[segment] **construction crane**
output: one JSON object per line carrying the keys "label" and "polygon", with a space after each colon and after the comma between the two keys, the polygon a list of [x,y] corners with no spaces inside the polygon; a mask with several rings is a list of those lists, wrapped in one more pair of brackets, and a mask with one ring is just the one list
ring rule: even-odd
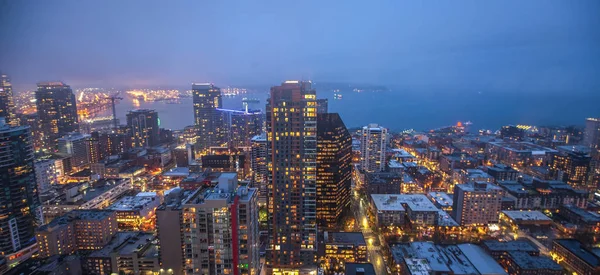
{"label": "construction crane", "polygon": [[117,118],[116,114],[115,101],[116,99],[123,100],[123,98],[122,97],[114,96],[109,96],[111,97],[106,97],[106,99],[110,99],[111,101],[112,106],[113,124],[114,130],[116,131],[118,127]]}

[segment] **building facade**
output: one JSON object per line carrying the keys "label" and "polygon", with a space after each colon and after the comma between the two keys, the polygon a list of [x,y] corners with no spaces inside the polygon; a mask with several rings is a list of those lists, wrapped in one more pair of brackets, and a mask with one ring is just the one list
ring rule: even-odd
{"label": "building facade", "polygon": [[224,133],[223,114],[216,109],[222,108],[222,98],[221,89],[210,83],[196,83],[192,85],[193,97],[193,102],[195,125],[198,130],[198,136],[196,141],[202,151],[212,146],[220,146],[223,142]]}
{"label": "building facade", "polygon": [[80,133],[69,133],[64,136],[58,139],[58,152],[62,154],[69,155],[71,160],[71,167],[75,170],[80,170],[85,166],[89,164],[88,145],[88,139],[91,137],[88,135],[84,135]]}
{"label": "building facade", "polygon": [[584,133],[583,144],[585,146],[589,148],[596,149],[600,149],[600,118],[587,118],[586,120]]}
{"label": "building facade", "polygon": [[131,110],[126,114],[127,120],[127,126],[129,127],[131,135],[131,147],[150,147],[158,145],[160,141],[159,119],[156,111],[147,109]]}
{"label": "building facade", "polygon": [[233,173],[222,173],[215,188],[200,188],[183,194],[181,198],[161,205],[157,211],[157,218],[158,236],[160,244],[160,254],[163,270],[172,269],[174,275],[217,274],[242,274],[253,275],[258,274],[259,262],[258,194],[255,188],[237,187],[237,175]]}
{"label": "building facade", "polygon": [[252,138],[251,143],[251,165],[253,185],[259,190],[259,196],[261,204],[266,204],[267,189],[267,185],[268,177],[269,173],[267,163],[267,143],[266,134],[261,134],[263,135],[258,135]]}
{"label": "building facade", "polygon": [[385,155],[387,144],[387,134],[388,130],[376,124],[370,124],[362,128],[361,145],[361,167],[368,172],[377,172],[384,171],[386,162]]}
{"label": "building facade", "polygon": [[494,223],[498,223],[502,202],[503,192],[502,188],[487,182],[473,182],[465,184],[457,184],[454,189],[453,206],[453,218],[462,226],[467,226],[484,225]]}
{"label": "building facade", "polygon": [[316,92],[311,86],[312,82],[286,81],[280,85],[271,88],[270,98],[266,106],[267,114],[267,149],[269,173],[267,202],[270,239],[267,248],[266,267],[271,274],[284,274],[284,272],[297,272],[301,273],[315,271],[317,243],[316,196],[317,158],[317,113]]}
{"label": "building facade", "polygon": [[342,217],[342,212],[349,207],[350,203],[352,164],[352,139],[339,114],[335,113],[324,113],[317,115],[317,218],[320,226],[328,228],[335,228]]}
{"label": "building facade", "polygon": [[0,117],[4,117],[5,123],[10,125],[15,126],[19,125],[16,115],[16,111],[13,94],[12,85],[8,76],[4,74],[0,74]]}
{"label": "building facade", "polygon": [[224,132],[225,140],[229,148],[246,147],[251,146],[251,139],[262,132],[264,118],[263,118],[264,114],[259,110],[249,110],[243,111],[239,110],[219,109],[219,110],[223,116]]}
{"label": "building facade", "polygon": [[0,185],[4,189],[0,194],[0,236],[0,255],[5,255],[13,253],[34,243],[34,231],[35,221],[38,217],[39,205],[38,190],[35,177],[33,148],[29,127],[23,126],[13,127],[5,123],[3,118],[0,118]]}
{"label": "building facade", "polygon": [[74,94],[69,86],[61,82],[43,82],[38,84],[38,88],[35,94],[36,98],[37,113],[39,118],[40,134],[43,148],[52,152],[56,151],[57,139],[69,133],[79,131],[76,99]]}

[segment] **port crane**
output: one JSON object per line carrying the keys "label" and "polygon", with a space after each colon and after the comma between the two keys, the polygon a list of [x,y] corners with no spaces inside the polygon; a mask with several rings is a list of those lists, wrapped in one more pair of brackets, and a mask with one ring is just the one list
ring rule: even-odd
{"label": "port crane", "polygon": [[118,126],[116,114],[115,101],[116,99],[123,100],[123,98],[122,97],[114,96],[110,96],[105,98],[111,100],[112,111],[113,121],[113,126],[115,131],[117,130]]}

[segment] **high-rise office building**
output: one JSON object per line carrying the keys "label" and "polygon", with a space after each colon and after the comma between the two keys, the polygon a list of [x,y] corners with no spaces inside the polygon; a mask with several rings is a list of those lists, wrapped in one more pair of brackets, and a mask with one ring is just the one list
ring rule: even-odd
{"label": "high-rise office building", "polygon": [[41,129],[39,117],[37,113],[33,113],[31,114],[18,114],[19,125],[29,126],[32,135],[32,139],[33,147],[35,151],[42,149],[43,143],[42,136],[42,129]]}
{"label": "high-rise office building", "polygon": [[259,198],[261,204],[266,204],[267,187],[266,189],[269,172],[268,173],[267,156],[267,143],[266,134],[263,133],[252,138],[251,143],[251,166],[252,174],[253,186],[257,187],[259,191]]}
{"label": "high-rise office building", "polygon": [[266,107],[267,113],[267,152],[269,164],[268,192],[267,199],[270,239],[267,247],[266,264],[268,272],[275,274],[285,274],[289,272],[302,273],[313,271],[316,260],[317,238],[316,210],[317,142],[317,113],[316,92],[311,86],[311,82],[287,81],[278,86],[272,87],[269,100]]}
{"label": "high-rise office building", "polygon": [[192,85],[194,114],[195,124],[198,130],[198,135],[197,142],[201,151],[212,146],[221,146],[223,142],[223,114],[216,109],[222,108],[222,96],[220,88],[217,87],[210,83],[196,83]]}
{"label": "high-rise office building", "polygon": [[462,226],[472,226],[498,223],[499,218],[499,214],[501,210],[502,198],[504,193],[502,188],[496,185],[486,182],[471,182],[464,184],[459,184],[455,185],[454,190],[452,214],[453,218]]}
{"label": "high-rise office building", "polygon": [[77,132],[79,129],[76,103],[76,99],[74,94],[69,86],[61,82],[42,82],[38,84],[38,88],[35,94],[36,96],[37,113],[39,118],[41,136],[43,148],[53,152],[56,151],[57,139],[71,132]]}
{"label": "high-rise office building", "polygon": [[160,257],[163,270],[172,270],[172,274],[178,275],[183,274],[192,275],[209,274],[213,275],[226,274],[258,275],[260,256],[259,251],[258,198],[257,189],[238,186],[236,173],[221,173],[217,179],[218,183],[215,188],[200,188],[193,191],[187,191],[178,196],[165,198],[165,203],[156,210],[158,238],[160,242]]}
{"label": "high-rise office building", "polygon": [[126,116],[127,120],[127,125],[129,128],[131,135],[131,147],[150,147],[158,145],[160,143],[159,120],[157,112],[153,110],[145,109],[140,109],[129,111]]}
{"label": "high-rise office building", "polygon": [[64,154],[71,156],[71,165],[73,169],[78,170],[89,164],[89,158],[87,144],[90,136],[79,133],[70,133],[58,139],[58,152]]}
{"label": "high-rise office building", "polygon": [[583,145],[594,149],[600,149],[600,118],[587,118],[586,121],[585,128],[584,132]]}
{"label": "high-rise office building", "polygon": [[320,226],[328,228],[335,228],[340,220],[343,211],[349,207],[350,201],[351,176],[352,170],[352,138],[341,118],[338,113],[325,113],[317,115],[317,207],[317,218]]}
{"label": "high-rise office building", "polygon": [[376,124],[369,124],[368,126],[364,126],[362,130],[361,143],[361,158],[360,162],[363,169],[368,172],[377,172],[384,171],[385,167],[385,154],[387,146],[387,135],[388,131],[387,129]]}
{"label": "high-rise office building", "polygon": [[29,127],[23,126],[13,127],[5,123],[3,118],[0,118],[0,185],[3,189],[0,193],[0,244],[0,255],[10,254],[28,246],[35,242],[34,235],[35,220],[38,214],[39,201],[34,169],[34,155]]}
{"label": "high-rise office building", "polygon": [[92,131],[86,140],[86,143],[88,158],[89,163],[97,163],[101,160],[105,158],[104,151],[103,153],[100,149],[100,134],[97,132],[93,132]]}
{"label": "high-rise office building", "polygon": [[16,115],[16,111],[14,101],[12,86],[10,80],[6,74],[0,74],[0,117],[4,117],[7,125],[8,124],[13,126],[17,126],[19,124]]}
{"label": "high-rise office building", "polygon": [[223,116],[224,126],[223,128],[226,142],[227,142],[229,148],[246,147],[250,146],[252,138],[262,132],[263,118],[263,113],[259,110],[253,110],[243,111],[239,110],[219,109]]}
{"label": "high-rise office building", "polygon": [[101,158],[102,159],[106,158],[105,157],[122,154],[131,148],[131,143],[130,139],[126,134],[116,133],[98,133],[99,143],[99,147]]}

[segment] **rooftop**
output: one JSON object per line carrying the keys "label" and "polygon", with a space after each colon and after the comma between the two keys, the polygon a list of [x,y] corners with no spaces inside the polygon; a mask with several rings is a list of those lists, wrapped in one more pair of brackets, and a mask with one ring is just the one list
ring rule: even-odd
{"label": "rooftop", "polygon": [[518,251],[512,251],[508,253],[512,259],[521,269],[529,270],[542,269],[558,270],[562,270],[561,266],[550,258],[543,256],[532,256],[526,252]]}
{"label": "rooftop", "polygon": [[461,250],[461,251],[470,261],[475,267],[479,273],[484,274],[507,274],[501,266],[489,255],[480,247],[476,245],[472,244],[460,244],[456,246]]}
{"label": "rooftop", "polygon": [[362,232],[325,232],[325,237],[326,243],[347,244],[359,245],[366,246],[366,242],[365,240]]}
{"label": "rooftop", "polygon": [[440,209],[439,211],[438,209],[438,220],[437,225],[439,226],[456,227],[460,225],[445,211]]}
{"label": "rooftop", "polygon": [[587,211],[584,209],[577,207],[573,205],[563,205],[563,208],[567,209],[575,214],[586,223],[600,223],[600,214],[595,213],[593,212]]}
{"label": "rooftop", "polygon": [[540,252],[537,248],[528,241],[523,240],[519,240],[506,242],[501,242],[497,240],[486,240],[482,242],[482,246],[486,247],[490,251],[503,252],[510,251],[533,252]]}
{"label": "rooftop", "polygon": [[103,220],[115,214],[113,211],[107,210],[91,209],[89,210],[73,210],[61,216],[54,219],[50,222],[38,228],[37,231],[44,231],[48,230],[52,231],[55,227],[68,224],[76,220]]}
{"label": "rooftop", "polygon": [[489,142],[488,144],[493,145],[491,146],[501,147],[507,150],[520,153],[530,153],[534,155],[542,155],[546,153],[556,153],[557,151],[553,149],[542,146],[529,142],[511,142],[502,141],[498,142]]}
{"label": "rooftop", "polygon": [[378,211],[405,211],[405,206],[409,208],[413,211],[438,211],[438,208],[423,194],[372,194],[371,196],[372,200],[375,204]]}
{"label": "rooftop", "polygon": [[502,213],[510,218],[510,219],[520,221],[551,221],[553,220],[541,212],[539,211],[514,211],[504,210],[506,211],[502,211]]}
{"label": "rooftop", "polygon": [[453,204],[453,200],[451,196],[448,193],[444,192],[429,192],[428,195],[436,204],[442,207],[451,207]]}
{"label": "rooftop", "polygon": [[136,196],[126,196],[122,198],[118,201],[114,203],[106,209],[117,211],[125,211],[140,210],[145,208],[149,205],[153,204],[153,203],[157,205],[159,203],[156,201],[160,200],[157,194],[153,192],[145,192],[137,194]]}
{"label": "rooftop", "polygon": [[488,191],[486,192],[497,190],[497,191],[502,190],[502,188],[496,185],[487,182],[483,182],[475,181],[477,182],[472,182],[464,184],[460,184],[456,185],[456,187],[468,192],[484,191]]}
{"label": "rooftop", "polygon": [[154,238],[152,233],[140,232],[132,231],[134,232],[117,232],[113,237],[110,242],[101,249],[95,251],[91,253],[89,257],[110,257],[110,254],[114,252],[118,252],[118,254],[123,256],[135,253],[140,252],[149,245],[153,238]]}
{"label": "rooftop", "polygon": [[376,275],[376,273],[372,264],[368,263],[346,263],[345,266],[345,273],[343,274],[350,275],[356,275],[360,274],[367,275]]}
{"label": "rooftop", "polygon": [[573,239],[558,239],[553,241],[562,246],[568,250],[579,258],[583,260],[590,265],[596,267],[600,266],[600,257],[591,251],[583,247],[582,243],[577,240]]}

